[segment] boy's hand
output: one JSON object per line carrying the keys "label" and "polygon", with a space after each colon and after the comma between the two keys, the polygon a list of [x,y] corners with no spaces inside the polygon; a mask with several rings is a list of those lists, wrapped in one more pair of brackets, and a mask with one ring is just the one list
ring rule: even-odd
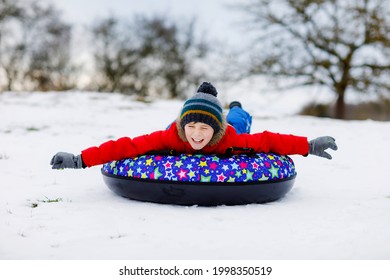
{"label": "boy's hand", "polygon": [[319,137],[310,141],[309,142],[309,154],[311,154],[315,155],[329,159],[332,159],[332,156],[328,153],[324,151],[329,148],[333,150],[337,150],[338,148],[333,137],[327,136],[322,136],[324,137]]}
{"label": "boy's hand", "polygon": [[81,155],[76,156],[70,153],[60,152],[53,156],[50,163],[52,165],[52,169],[58,169],[71,168],[78,169],[83,168],[83,162],[81,156]]}

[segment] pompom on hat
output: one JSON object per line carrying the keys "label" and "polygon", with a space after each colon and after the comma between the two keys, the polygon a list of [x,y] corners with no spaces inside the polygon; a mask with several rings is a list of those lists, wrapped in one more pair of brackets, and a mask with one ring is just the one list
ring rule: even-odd
{"label": "pompom on hat", "polygon": [[214,134],[217,134],[224,127],[223,112],[222,106],[217,97],[218,93],[215,87],[211,83],[207,82],[203,82],[198,89],[196,94],[192,97],[185,101],[179,118],[179,122],[182,129],[184,129],[185,125],[191,122],[201,122],[210,125],[214,130]]}

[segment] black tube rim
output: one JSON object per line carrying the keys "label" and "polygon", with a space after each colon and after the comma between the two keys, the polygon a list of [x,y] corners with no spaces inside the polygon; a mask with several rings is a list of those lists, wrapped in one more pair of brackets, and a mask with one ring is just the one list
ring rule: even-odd
{"label": "black tube rim", "polygon": [[220,182],[216,183],[204,182],[194,182],[178,181],[160,180],[142,179],[109,174],[102,172],[104,181],[110,190],[120,196],[133,200],[163,204],[190,206],[199,206],[240,205],[266,203],[278,200],[283,197],[292,189],[296,175],[287,178],[283,180],[239,182]]}

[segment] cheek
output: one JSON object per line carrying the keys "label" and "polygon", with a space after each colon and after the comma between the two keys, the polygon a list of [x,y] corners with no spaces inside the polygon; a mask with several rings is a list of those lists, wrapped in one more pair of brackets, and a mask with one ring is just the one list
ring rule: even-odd
{"label": "cheek", "polygon": [[214,133],[212,132],[208,132],[207,135],[207,139],[210,140],[212,139],[210,138],[212,138]]}
{"label": "cheek", "polygon": [[191,135],[191,131],[187,130],[185,130],[185,135],[188,141],[189,138],[190,140]]}

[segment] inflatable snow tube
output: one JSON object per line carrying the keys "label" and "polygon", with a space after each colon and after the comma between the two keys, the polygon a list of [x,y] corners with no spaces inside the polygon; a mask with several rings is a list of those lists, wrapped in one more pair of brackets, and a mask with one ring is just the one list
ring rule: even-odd
{"label": "inflatable snow tube", "polygon": [[189,155],[183,154],[174,156],[170,155],[144,155],[139,157],[110,162],[103,165],[102,172],[104,181],[112,191],[121,196],[136,200],[168,204],[209,206],[224,205],[237,205],[255,203],[264,203],[277,200],[284,196],[292,188],[296,175],[295,167],[291,158],[274,154],[259,153],[250,156],[246,155],[235,155],[228,157],[222,157],[214,155]]}

